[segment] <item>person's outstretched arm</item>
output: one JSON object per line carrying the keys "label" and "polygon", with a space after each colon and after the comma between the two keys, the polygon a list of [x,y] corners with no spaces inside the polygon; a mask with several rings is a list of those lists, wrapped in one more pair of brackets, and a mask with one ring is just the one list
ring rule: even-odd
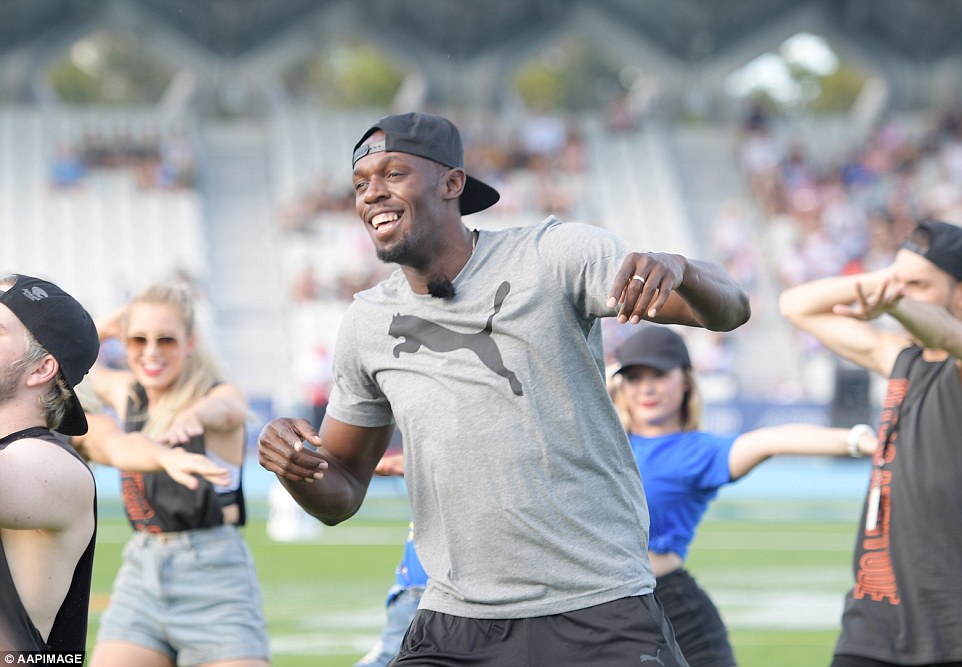
{"label": "person's outstretched arm", "polygon": [[87,414],[88,431],[85,435],[71,437],[71,443],[84,458],[95,463],[112,466],[121,470],[139,472],[165,471],[171,478],[190,489],[196,489],[198,485],[197,474],[213,484],[228,485],[230,476],[229,472],[203,455],[189,452],[180,447],[170,447],[154,442],[139,432],[125,433],[113,417],[107,414]]}
{"label": "person's outstretched arm", "polygon": [[833,428],[801,423],[797,423],[758,429],[744,433],[736,438],[729,453],[729,465],[732,481],[737,480],[771,457],[781,455],[847,456],[853,453],[850,449],[850,437],[854,439],[857,454],[864,456],[871,455],[877,447],[877,437],[874,431],[861,425],[851,428]]}
{"label": "person's outstretched arm", "polygon": [[624,260],[609,294],[608,307],[622,303],[618,321],[636,323],[645,320],[667,324],[679,324],[701,327],[715,331],[730,331],[744,324],[750,318],[750,305],[747,293],[729,274],[716,264],[689,259],[681,255],[666,253],[629,253]]}

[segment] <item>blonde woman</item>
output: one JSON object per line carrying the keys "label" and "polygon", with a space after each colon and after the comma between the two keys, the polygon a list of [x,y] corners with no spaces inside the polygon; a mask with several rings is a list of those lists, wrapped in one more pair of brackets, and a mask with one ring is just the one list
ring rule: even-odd
{"label": "blonde woman", "polygon": [[175,481],[166,472],[121,472],[122,494],[127,516],[136,533],[124,549],[124,563],[114,583],[110,604],[103,614],[91,661],[92,667],[165,667],[214,664],[232,667],[262,667],[269,664],[268,640],[254,565],[248,548],[237,529],[245,522],[244,499],[240,483],[248,405],[240,389],[224,381],[210,354],[204,349],[195,329],[194,305],[188,290],[180,286],[159,284],[138,293],[122,311],[97,324],[101,340],[117,336],[125,345],[127,369],[118,371],[98,364],[91,373],[91,384],[97,396],[116,411],[128,432],[140,432],[155,442],[205,455],[230,472],[223,486],[201,480],[194,490]]}
{"label": "blonde woman", "polygon": [[103,405],[94,394],[87,381],[77,384],[74,390],[85,413],[88,428],[85,434],[70,437],[70,444],[88,462],[114,467],[126,471],[140,471],[145,472],[164,471],[174,480],[190,489],[196,489],[200,483],[199,477],[220,485],[229,484],[230,472],[203,455],[189,452],[183,448],[162,445],[150,439],[140,432],[127,433],[121,428],[115,417],[105,412]]}
{"label": "blonde woman", "polygon": [[657,582],[656,593],[675,631],[676,639],[691,667],[729,667],[736,664],[724,624],[712,601],[683,567],[694,533],[710,502],[722,486],[736,481],[774,455],[841,455],[860,456],[872,453],[877,443],[873,430],[864,424],[848,429],[796,424],[757,429],[740,435],[716,435],[700,430],[701,401],[685,341],[668,326],[647,325],[627,339],[616,352],[617,366],[611,384],[612,398],[628,434],[631,447],[642,476],[650,513],[649,556]]}

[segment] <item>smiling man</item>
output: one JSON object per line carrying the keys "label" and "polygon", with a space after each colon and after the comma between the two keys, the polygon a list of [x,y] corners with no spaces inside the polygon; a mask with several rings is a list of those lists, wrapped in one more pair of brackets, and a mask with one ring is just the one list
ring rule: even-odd
{"label": "smiling man", "polygon": [[640,478],[605,384],[600,317],[617,317],[624,322],[653,321],[731,330],[750,317],[746,293],[717,267],[666,253],[629,252],[621,240],[600,228],[551,218],[532,226],[493,232],[470,230],[461,218],[497,203],[497,191],[465,173],[460,133],[450,121],[434,115],[411,113],[384,117],[369,128],[355,145],[353,178],[357,212],[382,260],[399,263],[400,269],[378,286],[358,294],[341,325],[334,357],[334,387],[320,434],[305,420],[279,418],[265,425],[259,440],[259,458],[307,511],[332,526],[356,513],[396,424],[402,433],[417,545],[430,580],[395,665],[464,665],[467,654],[474,665],[635,665],[646,659],[667,666],[686,665],[653,592],[654,580],[647,556],[648,514]]}

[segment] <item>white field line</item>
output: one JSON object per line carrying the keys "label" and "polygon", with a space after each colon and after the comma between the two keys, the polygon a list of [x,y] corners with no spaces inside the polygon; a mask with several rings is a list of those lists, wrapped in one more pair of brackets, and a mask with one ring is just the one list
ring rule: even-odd
{"label": "white field line", "polygon": [[827,552],[849,552],[853,550],[855,542],[855,527],[853,523],[851,533],[820,533],[816,534],[800,532],[721,531],[717,529],[697,535],[692,550],[712,550],[783,551]]}
{"label": "white field line", "polygon": [[[754,591],[714,588],[709,590],[729,628],[738,629],[805,630],[831,630],[839,627],[843,601],[842,592],[818,592],[798,590],[782,590]],[[383,605],[352,612],[319,613],[315,610],[310,616],[310,622],[305,622],[297,631],[281,634],[273,632],[269,638],[273,655],[331,655],[355,653],[359,656],[365,653],[375,642],[385,620]]]}
{"label": "white field line", "polygon": [[844,589],[837,592],[830,592],[795,590],[782,590],[756,591],[711,589],[710,593],[727,625],[731,628],[750,629],[811,630],[839,628],[843,605]]}
{"label": "white field line", "polygon": [[[333,528],[323,527],[318,537],[300,541],[284,542],[284,544],[301,545],[315,548],[328,545],[378,546],[391,545],[398,545],[399,551],[403,545],[407,532],[407,527],[338,526]],[[105,523],[98,527],[97,542],[107,544],[125,544],[130,538],[133,531],[128,525],[116,523]]]}

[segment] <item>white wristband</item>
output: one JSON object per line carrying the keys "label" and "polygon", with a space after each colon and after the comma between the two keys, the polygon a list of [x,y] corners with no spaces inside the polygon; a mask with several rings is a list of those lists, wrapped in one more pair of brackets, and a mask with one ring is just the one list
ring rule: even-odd
{"label": "white wristband", "polygon": [[855,424],[849,431],[847,437],[847,447],[849,456],[853,458],[859,458],[863,456],[858,446],[858,442],[861,437],[866,434],[871,434],[875,431],[869,424]]}

